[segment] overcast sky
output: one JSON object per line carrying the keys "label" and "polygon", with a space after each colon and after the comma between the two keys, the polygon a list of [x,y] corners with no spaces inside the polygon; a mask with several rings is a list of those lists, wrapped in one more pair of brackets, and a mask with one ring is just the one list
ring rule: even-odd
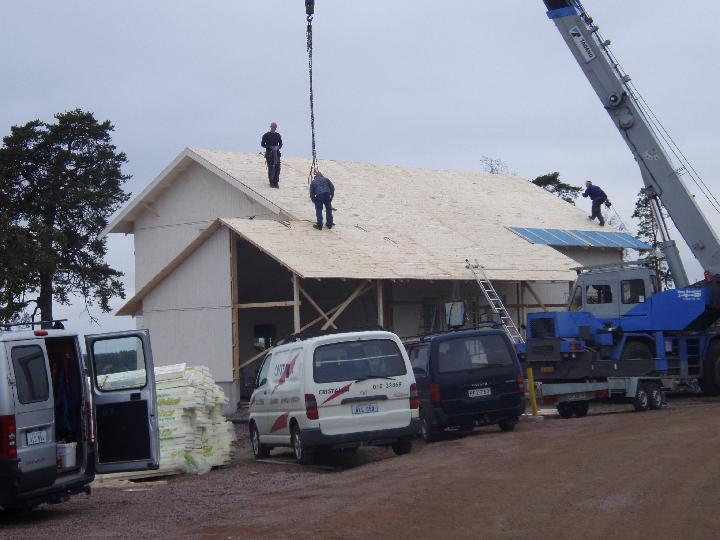
{"label": "overcast sky", "polygon": [[[319,158],[449,169],[480,170],[482,155],[501,159],[525,179],[558,170],[565,181],[578,185],[588,178],[605,189],[627,223],[642,182],[634,160],[545,12],[542,0],[388,0],[372,2],[356,0],[316,0],[315,26],[315,87]],[[271,120],[278,121],[286,155],[310,156],[304,2],[300,0],[124,0],[120,2],[53,0],[22,2],[0,1],[0,104],[0,132],[6,136],[11,126],[37,118],[48,121],[58,112],[80,107],[115,125],[114,143],[129,156],[126,172],[134,176],[125,187],[135,195],[186,146],[246,151],[259,151],[259,139]],[[622,63],[712,190],[717,194],[720,153],[718,145],[718,110],[720,51],[716,35],[720,1],[698,0],[691,5],[673,0],[585,0],[585,4]],[[125,273],[128,298],[134,293],[132,238],[112,235],[108,261]],[[100,327],[90,325],[78,306],[55,313],[70,317],[79,332],[134,328],[134,320],[103,315]],[[719,215],[704,205],[708,220],[720,230]],[[688,260],[691,279],[702,276],[698,265]]]}

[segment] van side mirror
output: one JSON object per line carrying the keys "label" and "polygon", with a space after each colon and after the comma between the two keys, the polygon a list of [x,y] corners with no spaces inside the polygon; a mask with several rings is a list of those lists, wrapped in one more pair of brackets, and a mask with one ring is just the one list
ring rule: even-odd
{"label": "van side mirror", "polygon": [[427,377],[427,372],[425,369],[418,367],[413,367],[413,372],[416,377]]}

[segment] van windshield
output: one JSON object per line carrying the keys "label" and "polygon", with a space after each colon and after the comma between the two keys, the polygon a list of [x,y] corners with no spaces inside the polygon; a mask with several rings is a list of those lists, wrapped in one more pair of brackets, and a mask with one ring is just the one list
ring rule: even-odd
{"label": "van windshield", "polygon": [[438,346],[438,372],[443,373],[499,366],[506,366],[513,365],[513,356],[508,344],[502,335],[493,334],[489,335],[453,339],[440,342]]}
{"label": "van windshield", "polygon": [[314,355],[313,369],[314,381],[318,383],[325,383],[364,379],[374,377],[392,377],[406,374],[406,369],[402,354],[394,341],[386,339],[378,339],[335,343],[321,346],[316,349]]}

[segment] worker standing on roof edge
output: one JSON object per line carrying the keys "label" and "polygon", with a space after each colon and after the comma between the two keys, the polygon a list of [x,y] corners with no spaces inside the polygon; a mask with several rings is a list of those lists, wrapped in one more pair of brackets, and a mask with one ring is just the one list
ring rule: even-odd
{"label": "worker standing on roof edge", "polygon": [[317,230],[322,230],[323,226],[323,207],[325,208],[326,218],[326,226],[329,230],[333,227],[332,201],[334,197],[335,188],[332,182],[317,171],[310,185],[310,198],[315,205],[317,222],[314,226]]}
{"label": "worker standing on roof edge", "polygon": [[268,172],[268,177],[271,187],[275,188],[279,188],[279,179],[281,166],[280,159],[281,155],[280,150],[282,147],[282,137],[277,131],[277,124],[273,121],[270,125],[270,131],[264,134],[261,141],[261,145],[265,150],[265,156]]}
{"label": "worker standing on roof edge", "polygon": [[600,187],[593,185],[591,181],[585,181],[586,189],[582,196],[585,197],[590,197],[592,204],[592,212],[588,219],[593,220],[597,218],[600,226],[604,226],[605,222],[601,212],[601,206],[604,202],[607,208],[611,206],[606,194]]}

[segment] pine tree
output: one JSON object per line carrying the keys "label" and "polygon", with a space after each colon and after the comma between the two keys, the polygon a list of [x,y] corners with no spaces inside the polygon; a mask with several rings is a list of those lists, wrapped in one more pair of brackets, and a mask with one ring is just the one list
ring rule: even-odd
{"label": "pine tree", "polygon": [[553,172],[537,177],[531,182],[569,203],[575,205],[575,201],[582,190],[582,188],[572,186],[560,180],[560,172]]}
{"label": "pine tree", "polygon": [[[652,210],[652,203],[644,188],[639,191],[632,218],[636,220],[639,228],[635,238],[652,246],[654,252],[658,253],[659,235],[659,229]],[[654,264],[657,275],[661,283],[664,283],[666,287],[672,287],[673,283],[666,260],[663,256],[656,255]],[[664,208],[661,203],[662,212],[666,215]]]}
{"label": "pine tree", "polygon": [[108,217],[130,198],[122,189],[122,185],[129,177],[120,170],[127,157],[111,143],[112,124],[108,121],[98,122],[91,113],[78,109],[55,115],[54,124],[35,120],[21,126],[13,126],[0,147],[0,200],[3,210],[0,220],[0,313],[0,319],[15,320],[30,308],[34,316],[39,311],[42,320],[53,320],[53,300],[68,305],[72,295],[83,297],[89,314],[89,306],[97,302],[103,312],[110,311],[109,302],[114,295],[124,298],[124,290],[119,278],[123,275],[104,262],[106,241],[97,237],[108,223]]}

